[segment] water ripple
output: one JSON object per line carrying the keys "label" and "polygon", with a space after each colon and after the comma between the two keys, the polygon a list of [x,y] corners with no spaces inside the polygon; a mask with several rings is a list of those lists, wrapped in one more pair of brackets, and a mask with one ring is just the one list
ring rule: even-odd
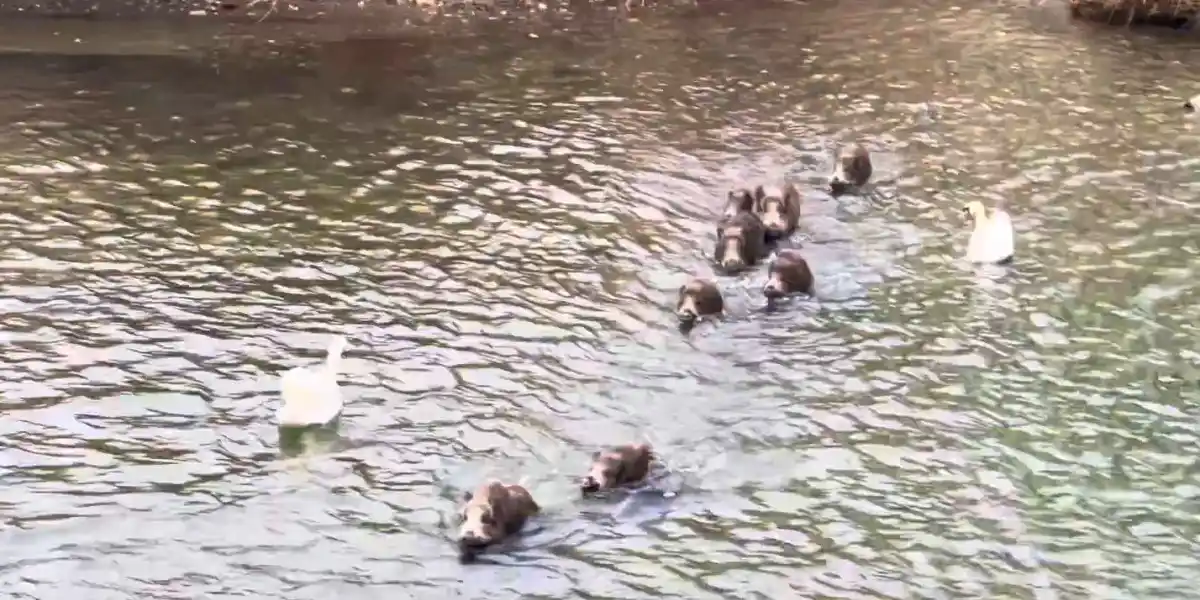
{"label": "water ripple", "polygon": [[[7,350],[0,362],[0,542],[16,551],[0,564],[0,583],[17,598],[444,596],[686,598],[1186,597],[1199,573],[1194,409],[1200,372],[1195,279],[1200,132],[1177,111],[1186,66],[1200,59],[1195,42],[1081,26],[1014,2],[966,9],[939,0],[819,2],[648,12],[629,22],[606,13],[548,18],[534,38],[484,24],[436,36],[332,38],[260,53],[171,56],[18,54],[0,63],[11,85],[0,93],[0,325]],[[804,217],[797,238],[817,273],[816,297],[765,307],[760,269],[720,280],[730,314],[681,336],[668,309],[686,276],[712,276],[713,219],[727,188],[787,179],[802,187]],[[458,565],[446,531],[458,493],[487,475],[529,480],[544,513],[516,546],[488,559],[509,568]],[[279,372],[320,358],[332,332],[350,338],[342,382],[350,399],[337,439],[303,439],[298,452],[283,452],[272,420]],[[681,493],[670,501],[581,502],[571,482],[599,445],[648,438],[668,461]],[[1008,203],[1018,231],[1018,261],[1006,270],[962,265],[967,227],[957,208],[971,199]],[[821,189],[834,143],[860,139],[875,152],[878,182],[869,194],[833,199]]]}

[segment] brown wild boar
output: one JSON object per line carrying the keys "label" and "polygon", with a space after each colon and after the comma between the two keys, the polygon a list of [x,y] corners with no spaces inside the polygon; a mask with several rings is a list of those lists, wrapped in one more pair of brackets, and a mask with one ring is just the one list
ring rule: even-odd
{"label": "brown wild boar", "polygon": [[651,465],[654,459],[654,454],[648,443],[622,445],[604,452],[598,452],[593,455],[593,461],[587,475],[583,479],[579,488],[584,494],[614,489],[624,486],[643,482],[649,474]]}
{"label": "brown wild boar", "polygon": [[723,222],[734,217],[739,213],[744,212],[755,212],[756,204],[753,193],[749,190],[745,189],[733,191],[727,192],[727,200],[719,216],[719,221]]}
{"label": "brown wild boar", "polygon": [[775,299],[796,293],[812,294],[813,284],[813,278],[810,268],[798,250],[786,249],[780,251],[772,262],[769,267],[768,279],[763,288],[763,294],[769,299]]}
{"label": "brown wild boar", "polygon": [[866,184],[872,174],[873,170],[869,151],[860,144],[855,144],[851,147],[839,149],[835,154],[834,171],[830,178],[830,189],[835,196]]}
{"label": "brown wild boar", "polygon": [[800,195],[795,186],[789,183],[784,185],[777,193],[767,193],[762,185],[756,187],[755,192],[756,207],[764,226],[767,242],[773,242],[785,238],[795,231],[799,223],[801,203]]}
{"label": "brown wild boar", "polygon": [[457,538],[460,558],[468,562],[488,547],[518,533],[528,519],[539,512],[539,507],[528,491],[520,485],[506,485],[496,480],[491,480],[477,487],[476,491],[464,493],[464,503],[460,508],[461,522]]}
{"label": "brown wild boar", "polygon": [[701,317],[720,314],[724,307],[722,294],[714,282],[704,279],[694,279],[679,288],[675,314],[681,323],[692,323]]}
{"label": "brown wild boar", "polygon": [[717,244],[714,257],[717,265],[727,273],[732,273],[756,264],[766,253],[765,231],[760,218],[752,212],[742,212],[722,222],[718,234]]}

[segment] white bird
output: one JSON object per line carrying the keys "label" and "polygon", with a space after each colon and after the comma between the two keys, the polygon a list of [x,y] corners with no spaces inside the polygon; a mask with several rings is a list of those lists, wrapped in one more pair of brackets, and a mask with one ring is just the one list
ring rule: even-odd
{"label": "white bird", "polygon": [[334,337],[328,349],[326,360],[322,365],[292,368],[283,374],[280,380],[281,404],[277,412],[278,425],[285,427],[304,427],[314,425],[324,425],[334,420],[340,413],[343,407],[343,401],[337,379],[341,360],[341,356],[347,345],[347,340],[341,335]]}
{"label": "white bird", "polygon": [[1196,95],[1191,98],[1185,102],[1184,107],[1185,111],[1190,112],[1195,112],[1200,110],[1200,95]]}
{"label": "white bird", "polygon": [[983,203],[979,201],[972,201],[963,208],[964,212],[974,219],[974,227],[967,247],[966,260],[977,263],[986,263],[1003,264],[1012,260],[1014,253],[1014,232],[1010,215],[1002,209],[994,208],[990,217]]}

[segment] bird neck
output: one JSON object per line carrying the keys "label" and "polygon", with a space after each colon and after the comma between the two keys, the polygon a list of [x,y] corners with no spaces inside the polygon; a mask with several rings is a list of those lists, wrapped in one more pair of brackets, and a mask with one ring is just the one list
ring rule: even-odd
{"label": "bird neck", "polygon": [[990,219],[986,213],[978,213],[975,217],[974,231],[980,231],[984,230],[990,225]]}
{"label": "bird neck", "polygon": [[330,347],[327,352],[326,363],[327,367],[332,371],[337,372],[340,366],[342,358],[342,354],[346,344],[341,340],[336,340]]}

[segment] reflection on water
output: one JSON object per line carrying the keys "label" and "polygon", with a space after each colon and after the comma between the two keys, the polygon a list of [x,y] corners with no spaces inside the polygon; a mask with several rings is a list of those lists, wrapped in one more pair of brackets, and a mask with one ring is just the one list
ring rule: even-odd
{"label": "reflection on water", "polygon": [[333,451],[345,449],[347,445],[343,439],[339,437],[337,422],[324,426],[294,427],[279,427],[278,432],[278,443],[281,454],[287,457],[303,456],[307,454],[321,454]]}
{"label": "reflection on water", "polygon": [[[8,54],[0,58],[0,283],[0,435],[1,585],[17,598],[257,597],[552,598],[1187,598],[1199,574],[1195,414],[1200,366],[1198,293],[1200,128],[1179,111],[1200,46],[1195,40],[1094,28],[1053,18],[1048,9],[1003,4],[964,8],[942,0],[817,2],[794,6],[565,20],[558,27],[482,25],[436,36],[315,43],[240,60],[228,54]],[[727,187],[787,177],[803,189],[802,245],[817,277],[816,296],[764,310],[761,269],[720,279],[730,315],[681,336],[671,314],[675,291],[690,275],[711,276],[712,220]],[[545,512],[512,552],[490,558],[510,568],[458,565],[446,526],[460,492],[487,475],[527,480]],[[336,435],[283,457],[273,417],[280,372],[313,360],[333,332],[350,338],[342,378],[348,401]],[[642,439],[654,442],[680,480],[677,498],[624,505],[580,501],[573,483],[597,446]],[[1018,227],[1018,261],[1011,269],[975,269],[958,261],[967,239],[962,203],[1006,199]],[[833,198],[817,188],[830,168],[829,148],[854,138],[875,152],[881,185],[869,196]]]}

